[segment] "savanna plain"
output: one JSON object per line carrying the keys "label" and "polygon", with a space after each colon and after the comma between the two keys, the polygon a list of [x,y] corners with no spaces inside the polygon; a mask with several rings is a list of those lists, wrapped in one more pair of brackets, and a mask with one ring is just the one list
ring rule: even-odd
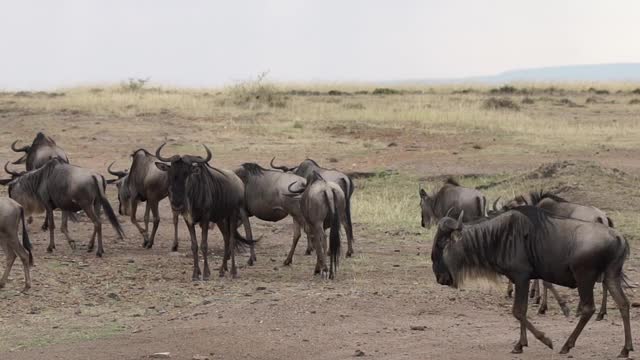
{"label": "savanna plain", "polygon": [[[474,285],[458,290],[438,285],[432,273],[430,255],[434,229],[420,228],[419,184],[432,191],[450,175],[466,186],[480,188],[491,202],[499,196],[504,200],[529,190],[547,189],[575,202],[597,206],[607,212],[631,245],[631,255],[624,269],[632,284],[640,282],[640,220],[638,216],[640,161],[640,84],[514,84],[510,86],[407,86],[377,89],[366,84],[330,85],[243,83],[226,89],[171,89],[131,81],[121,86],[65,89],[54,92],[0,92],[0,159],[3,163],[20,157],[8,147],[15,139],[27,145],[42,130],[68,152],[71,163],[97,170],[109,178],[105,168],[114,160],[116,170],[129,167],[131,151],[143,147],[151,151],[166,141],[165,153],[203,154],[202,143],[213,149],[213,166],[234,169],[244,162],[256,162],[266,167],[275,155],[277,164],[295,165],[308,156],[323,165],[353,174],[356,188],[352,201],[355,241],[355,256],[341,259],[336,280],[323,280],[312,275],[316,257],[304,255],[305,240],[300,241],[292,266],[282,266],[293,236],[291,219],[272,224],[252,219],[258,262],[253,266],[246,265],[247,255],[240,255],[239,279],[217,278],[204,282],[191,282],[191,252],[186,228],[181,221],[179,252],[170,252],[173,231],[168,200],[161,202],[161,223],[153,250],[143,249],[141,236],[126,218],[120,216],[127,238],[118,242],[112,228],[104,226],[105,254],[101,259],[85,250],[93,226],[83,215],[69,230],[80,246],[72,251],[57,229],[57,250],[47,254],[48,234],[40,229],[44,216],[36,216],[29,229],[34,246],[33,288],[22,294],[22,268],[16,263],[6,288],[0,290],[0,359],[147,359],[154,353],[169,352],[172,359],[345,359],[355,357],[382,359],[566,359],[557,352],[577,323],[574,313],[566,319],[552,299],[546,315],[537,315],[537,304],[530,304],[528,318],[554,341],[556,350],[551,351],[529,334],[529,346],[522,355],[509,354],[520,327],[511,314],[511,299],[506,298],[506,280],[497,286]],[[615,358],[624,342],[620,315],[611,300],[607,317],[598,323],[592,318],[570,355],[578,359]],[[210,260],[214,269],[221,263],[222,241],[217,230],[210,233]],[[575,290],[559,288],[574,312],[579,301]],[[632,307],[632,331],[638,348],[640,311]],[[640,306],[640,289],[626,289],[631,302]],[[112,206],[118,208],[115,186],[107,190]]]}

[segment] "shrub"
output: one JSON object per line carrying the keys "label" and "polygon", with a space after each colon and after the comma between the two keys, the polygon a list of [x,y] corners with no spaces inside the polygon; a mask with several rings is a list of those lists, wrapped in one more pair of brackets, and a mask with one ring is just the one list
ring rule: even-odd
{"label": "shrub", "polygon": [[498,88],[491,89],[489,92],[492,94],[513,94],[517,93],[518,89],[516,87],[509,85],[505,85]]}
{"label": "shrub", "polygon": [[263,72],[257,76],[256,80],[252,80],[240,82],[230,88],[229,93],[234,104],[242,106],[246,106],[253,108],[257,106],[264,105],[271,107],[285,107],[286,105],[287,97],[272,84],[266,82],[265,80],[269,72]]}
{"label": "shrub", "polygon": [[594,93],[598,95],[607,95],[611,93],[608,90],[604,89],[602,89],[602,90],[591,87],[591,88],[588,89],[588,92]]}
{"label": "shrub", "polygon": [[124,80],[121,84],[121,88],[123,91],[136,92],[142,90],[146,84],[150,81],[150,77],[146,77],[148,78],[129,78],[125,83]]}
{"label": "shrub", "polygon": [[522,99],[521,103],[524,104],[534,104],[535,102],[532,98],[526,97]]}
{"label": "shrub", "polygon": [[640,88],[637,88],[632,91],[631,90],[631,94],[635,94],[640,95]]}
{"label": "shrub", "polygon": [[357,110],[361,110],[365,109],[365,106],[361,103],[347,103],[342,106],[347,109]]}
{"label": "shrub", "polygon": [[372,93],[372,94],[377,95],[391,95],[398,94],[402,93],[398,90],[389,88],[376,88]]}
{"label": "shrub", "polygon": [[337,90],[329,90],[327,94],[331,96],[335,96],[350,95],[350,93]]}
{"label": "shrub", "polygon": [[356,91],[355,94],[360,95],[365,95],[369,94],[369,92],[365,90],[359,90],[361,91]]}
{"label": "shrub", "polygon": [[509,98],[500,98],[490,97],[484,101],[482,107],[488,110],[511,110],[516,111],[521,110],[519,106]]}
{"label": "shrub", "polygon": [[631,99],[629,102],[630,105],[640,105],[640,99],[636,99],[638,98],[634,99]]}

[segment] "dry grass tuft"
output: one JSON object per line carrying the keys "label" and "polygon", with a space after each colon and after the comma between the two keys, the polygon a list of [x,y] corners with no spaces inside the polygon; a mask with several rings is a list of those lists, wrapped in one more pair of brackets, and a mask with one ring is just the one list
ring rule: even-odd
{"label": "dry grass tuft", "polygon": [[489,110],[506,110],[519,111],[520,107],[512,100],[508,98],[500,98],[490,97],[483,102],[483,108]]}

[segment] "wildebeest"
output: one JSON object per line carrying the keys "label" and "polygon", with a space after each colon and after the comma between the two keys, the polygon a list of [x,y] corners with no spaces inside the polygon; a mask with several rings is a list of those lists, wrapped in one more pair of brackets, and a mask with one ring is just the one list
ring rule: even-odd
{"label": "wildebeest", "polygon": [[[346,200],[341,188],[333,182],[325,181],[319,173],[314,171],[307,178],[307,184],[301,196],[301,207],[305,222],[305,229],[309,238],[313,245],[317,255],[317,260],[314,274],[320,273],[325,278],[327,274],[330,279],[334,278],[338,267],[340,252],[340,227],[341,217],[345,217]],[[328,249],[326,244],[325,223],[326,218],[330,220],[330,231]],[[327,272],[327,268],[325,254],[328,254],[330,259],[330,266]]]}
{"label": "wildebeest", "polygon": [[462,225],[462,213],[458,219],[447,217],[440,220],[433,242],[432,255],[433,271],[439,284],[458,288],[469,277],[495,278],[499,275],[504,275],[515,284],[515,294],[513,314],[520,323],[520,338],[513,349],[513,353],[521,353],[524,346],[528,346],[526,330],[531,331],[537,339],[552,349],[552,342],[526,318],[529,280],[539,279],[570,288],[579,288],[581,314],[578,324],[562,348],[560,354],[568,353],[575,345],[576,340],[595,311],[593,291],[596,282],[601,275],[620,311],[624,325],[625,343],[619,356],[626,357],[633,349],[629,317],[629,302],[622,289],[624,263],[629,254],[629,244],[616,230],[601,224],[555,216],[539,207],[522,206],[472,225]]}
{"label": "wildebeest", "polygon": [[464,222],[475,220],[486,215],[486,198],[479,190],[463,187],[456,181],[452,178],[448,178],[440,189],[436,192],[429,194],[422,188],[419,188],[421,212],[421,226],[427,228],[438,222],[450,210],[452,210],[452,215],[456,215],[464,211]]}
{"label": "wildebeest", "polygon": [[[143,248],[152,248],[160,220],[159,211],[159,202],[168,196],[168,184],[167,173],[158,169],[156,165],[157,158],[144,149],[138,149],[131,154],[132,162],[129,171],[115,171],[111,169],[113,162],[107,169],[110,174],[117,176],[118,180],[109,180],[108,182],[115,183],[118,191],[119,209],[120,215],[129,216],[131,221],[143,236]],[[171,251],[178,251],[178,214],[173,211],[174,240]],[[138,205],[141,201],[146,203],[144,218],[144,229],[139,224],[136,217]],[[153,226],[150,236],[148,230],[151,211],[153,215]]]}
{"label": "wildebeest", "polygon": [[[3,250],[6,260],[6,267],[0,282],[0,288],[4,287],[8,279],[12,267],[16,257],[19,257],[23,265],[25,281],[24,291],[28,290],[31,286],[30,268],[33,264],[32,248],[26,227],[23,207],[15,201],[9,198],[0,198],[0,246]],[[22,245],[18,237],[18,229],[21,222],[22,226]]]}
{"label": "wildebeest", "polygon": [[[291,249],[283,265],[290,265],[292,262],[293,255],[303,227],[304,227],[304,219],[300,206],[300,197],[292,197],[287,187],[292,183],[297,182],[304,186],[307,183],[305,179],[297,175],[263,168],[257,164],[253,163],[244,163],[235,172],[242,180],[245,186],[245,205],[249,216],[254,216],[264,221],[278,222],[288,216],[292,216],[294,229]],[[255,261],[255,256],[253,253],[250,261]]]}
{"label": "wildebeest", "polygon": [[[203,144],[207,154],[206,158],[189,155],[176,155],[166,158],[161,155],[161,151],[166,143],[157,148],[155,155],[160,161],[155,163],[160,170],[167,172],[169,187],[169,196],[172,210],[182,215],[189,230],[194,264],[192,280],[199,280],[201,274],[203,280],[207,280],[211,277],[208,262],[208,233],[210,221],[217,224],[224,238],[224,255],[223,262],[220,268],[220,276],[224,276],[227,266],[228,257],[232,258],[231,275],[236,278],[237,272],[235,261],[235,247],[241,244],[254,245],[249,222],[244,203],[244,185],[242,181],[234,172],[211,167],[208,163],[212,157],[210,150]],[[203,273],[199,269],[198,246],[195,230],[195,224],[200,224],[202,232],[200,250],[203,254],[204,262]],[[240,220],[245,225],[246,239],[239,235],[236,228]]]}
{"label": "wildebeest", "polygon": [[[571,218],[591,222],[599,223],[613,228],[615,223],[601,210],[595,207],[572,203],[561,197],[546,191],[541,190],[539,191],[533,191],[516,197],[502,207],[505,210],[512,209],[519,206],[526,205],[536,206],[545,210],[557,216]],[[538,312],[540,314],[544,314],[547,309],[547,290],[550,290],[556,299],[565,315],[569,316],[569,310],[565,302],[554,288],[552,284],[547,283],[543,283],[543,289],[542,300]],[[603,282],[603,292],[602,303],[596,321],[602,320],[606,314],[607,310],[607,289]],[[534,286],[535,291],[531,294],[536,297],[536,302],[540,302],[540,287],[536,279]],[[498,210],[496,205],[498,200],[494,204],[494,211]]]}
{"label": "wildebeest", "polygon": [[[325,168],[321,167],[317,162],[311,159],[307,159],[301,162],[298,166],[291,168],[284,166],[278,166],[274,165],[275,156],[270,163],[271,167],[286,172],[290,172],[306,179],[310,177],[315,170],[321,177],[327,181],[335,183],[339,185],[345,197],[345,220],[346,218],[345,230],[347,237],[348,247],[346,256],[351,257],[353,253],[353,236],[351,212],[351,198],[354,192],[355,188],[354,184],[351,178],[338,170]],[[312,249],[309,241],[306,254],[309,255]]]}
{"label": "wildebeest", "polygon": [[[68,157],[65,151],[60,147],[56,143],[51,137],[47,136],[43,132],[38,132],[31,145],[26,145],[22,147],[16,147],[18,140],[14,141],[11,145],[11,149],[15,152],[24,152],[25,154],[20,158],[12,163],[15,164],[24,164],[27,171],[38,169],[51,159],[56,158],[60,159],[63,163],[69,163]],[[66,237],[67,221],[68,217],[75,219],[72,212],[71,214],[63,212],[62,215],[62,226]],[[42,226],[42,230],[46,230],[48,225],[46,217]],[[9,174],[14,175],[9,171],[5,164],[5,169]]]}
{"label": "wildebeest", "polygon": [[[30,171],[8,183],[8,193],[10,197],[20,203],[28,214],[45,212],[49,223],[50,241],[47,251],[51,252],[55,248],[53,210],[59,209],[72,212],[83,210],[94,224],[94,230],[88,248],[89,252],[93,250],[96,235],[98,240],[97,256],[102,256],[104,252],[102,242],[102,229],[100,215],[100,210],[104,209],[108,219],[120,238],[124,237],[123,232],[110,204],[105,195],[106,183],[105,178],[93,171],[65,163],[55,157],[38,169]],[[67,236],[71,248],[75,250],[75,241]]]}

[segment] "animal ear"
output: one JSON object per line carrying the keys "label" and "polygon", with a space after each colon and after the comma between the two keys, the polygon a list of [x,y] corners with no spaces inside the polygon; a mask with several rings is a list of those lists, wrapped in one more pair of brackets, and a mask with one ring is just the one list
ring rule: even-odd
{"label": "animal ear", "polygon": [[612,219],[608,217],[607,216],[607,220],[609,227],[614,228],[614,223]]}
{"label": "animal ear", "polygon": [[170,167],[171,166],[167,164],[162,162],[155,162],[156,167],[160,170],[163,171],[169,171]]}
{"label": "animal ear", "polygon": [[428,199],[429,197],[426,191],[422,188],[420,188],[419,193],[421,197],[421,198]]}
{"label": "animal ear", "polygon": [[25,163],[27,158],[27,154],[24,155],[20,158],[12,163],[13,164],[23,164]]}

